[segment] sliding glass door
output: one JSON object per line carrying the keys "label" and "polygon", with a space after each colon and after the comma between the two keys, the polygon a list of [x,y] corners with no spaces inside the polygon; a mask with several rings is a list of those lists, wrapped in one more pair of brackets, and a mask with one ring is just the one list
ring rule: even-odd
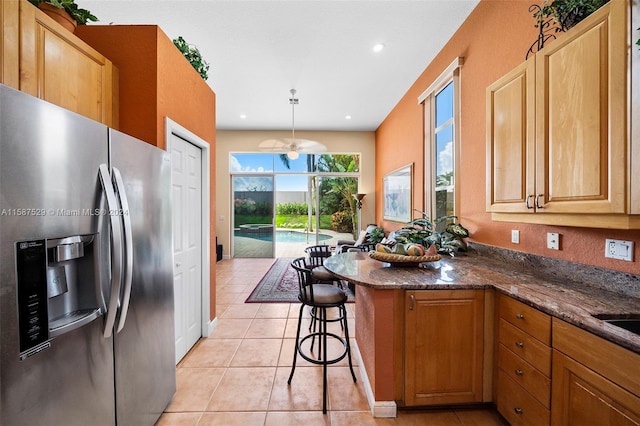
{"label": "sliding glass door", "polygon": [[275,251],[274,188],[274,175],[252,175],[250,176],[232,176],[233,212],[233,257],[274,257]]}

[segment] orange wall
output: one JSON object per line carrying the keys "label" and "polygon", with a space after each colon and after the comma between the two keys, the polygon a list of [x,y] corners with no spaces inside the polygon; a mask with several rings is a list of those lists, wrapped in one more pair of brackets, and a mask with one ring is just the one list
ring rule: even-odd
{"label": "orange wall", "polygon": [[[609,230],[494,222],[485,211],[486,177],[485,161],[486,153],[486,117],[485,88],[524,60],[527,50],[537,37],[537,30],[528,8],[532,2],[528,0],[496,1],[482,0],[460,28],[417,80],[376,131],[376,191],[381,191],[382,176],[396,168],[415,161],[414,196],[414,207],[421,208],[424,202],[423,131],[422,106],[417,104],[417,98],[444,70],[456,57],[461,56],[466,60],[461,70],[461,126],[460,179],[458,183],[460,194],[460,221],[471,231],[472,241],[555,258],[632,273],[640,273],[640,231]],[[604,258],[605,238],[632,240],[636,243],[635,263]],[[546,248],[546,232],[559,232],[562,236],[562,251],[553,251]],[[387,230],[397,229],[401,224],[382,221],[382,197],[376,197],[376,220]],[[511,229],[519,229],[521,244],[515,245],[510,242]],[[397,144],[403,144],[404,150],[397,150]]]}
{"label": "orange wall", "polygon": [[[164,149],[166,147],[164,118],[167,117],[197,135],[210,144],[210,165],[215,168],[215,94],[207,84],[186,60],[160,28],[154,25],[125,25],[105,26],[92,25],[77,27],[75,34],[111,60],[119,71],[119,130]],[[210,239],[211,252],[210,269],[210,313],[211,319],[215,318],[215,255],[215,227],[211,226]],[[210,191],[210,199],[215,201],[215,174],[212,168]],[[210,223],[215,224],[215,202],[210,207]]]}

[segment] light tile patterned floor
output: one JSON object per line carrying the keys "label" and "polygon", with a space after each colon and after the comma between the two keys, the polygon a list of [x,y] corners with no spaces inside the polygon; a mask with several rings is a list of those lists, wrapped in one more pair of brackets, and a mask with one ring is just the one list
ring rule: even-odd
{"label": "light tile patterned floor", "polygon": [[[322,369],[299,358],[292,384],[287,385],[293,357],[294,341],[299,311],[299,304],[243,304],[245,300],[272,263],[274,259],[229,259],[217,263],[217,307],[218,325],[210,337],[200,341],[180,363],[177,370],[177,393],[156,425],[208,425],[241,426],[323,425],[328,426],[383,425],[501,426],[505,425],[494,411],[485,409],[426,411],[399,411],[397,419],[375,419],[371,416],[357,366],[355,368],[358,382],[353,384],[346,359],[330,367],[328,375],[329,413],[322,415]],[[350,334],[354,336],[353,304],[348,304]],[[338,324],[333,332],[340,333]],[[303,326],[309,324],[306,318]]]}

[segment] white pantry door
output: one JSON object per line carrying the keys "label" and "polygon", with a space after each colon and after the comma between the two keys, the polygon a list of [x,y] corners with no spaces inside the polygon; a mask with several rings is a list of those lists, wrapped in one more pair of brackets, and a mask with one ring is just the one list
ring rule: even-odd
{"label": "white pantry door", "polygon": [[202,252],[202,183],[201,149],[175,135],[171,136],[173,226],[175,322],[175,337],[176,363],[178,363],[201,336],[202,300],[202,272],[201,268]]}

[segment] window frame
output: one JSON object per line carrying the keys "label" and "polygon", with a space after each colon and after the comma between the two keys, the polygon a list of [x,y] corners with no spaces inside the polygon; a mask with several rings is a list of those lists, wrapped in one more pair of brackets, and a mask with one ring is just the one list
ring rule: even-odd
{"label": "window frame", "polygon": [[436,145],[435,130],[435,99],[437,94],[453,82],[453,184],[454,190],[453,201],[454,205],[453,214],[459,217],[459,207],[460,189],[458,184],[460,168],[460,100],[460,70],[464,62],[463,57],[457,57],[440,75],[418,98],[418,103],[423,105],[424,166],[424,210],[432,220],[436,218],[436,184],[435,180],[436,160],[434,153]]}

